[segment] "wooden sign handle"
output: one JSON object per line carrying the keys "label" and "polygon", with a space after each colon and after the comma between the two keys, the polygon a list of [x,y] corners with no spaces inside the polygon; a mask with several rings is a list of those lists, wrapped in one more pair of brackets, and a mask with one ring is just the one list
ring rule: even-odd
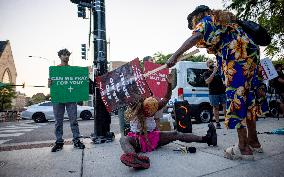
{"label": "wooden sign handle", "polygon": [[[167,68],[167,64],[165,64],[159,67],[144,74],[142,75],[145,77],[147,77],[163,69]],[[199,51],[200,50],[196,49],[192,51],[188,54],[178,58],[177,61],[181,61],[188,58],[189,57],[199,52]]]}

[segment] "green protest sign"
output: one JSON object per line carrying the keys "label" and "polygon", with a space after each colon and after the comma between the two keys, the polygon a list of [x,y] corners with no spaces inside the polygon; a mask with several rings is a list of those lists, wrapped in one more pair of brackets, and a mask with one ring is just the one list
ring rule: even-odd
{"label": "green protest sign", "polygon": [[52,81],[52,83],[50,89],[51,101],[54,103],[61,103],[72,102],[85,101],[89,99],[89,80],[88,69],[87,67],[69,66],[50,66],[49,69],[49,77]]}

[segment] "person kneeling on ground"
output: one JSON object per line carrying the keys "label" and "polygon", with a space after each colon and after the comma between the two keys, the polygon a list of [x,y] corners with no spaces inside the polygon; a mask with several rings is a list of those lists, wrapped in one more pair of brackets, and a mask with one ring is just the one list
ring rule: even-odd
{"label": "person kneeling on ground", "polygon": [[157,126],[154,118],[154,114],[159,110],[163,108],[171,97],[171,91],[172,75],[169,75],[167,81],[168,79],[168,87],[166,97],[159,102],[153,97],[149,97],[145,99],[146,100],[141,99],[126,110],[125,115],[126,119],[130,122],[130,127],[131,129],[127,136],[122,136],[120,140],[121,147],[124,153],[120,158],[121,162],[130,167],[141,169],[146,169],[150,167],[150,159],[146,156],[136,154],[139,152],[150,152],[161,146],[165,145],[177,140],[190,143],[191,142],[207,143],[210,147],[210,145],[217,146],[217,136],[215,127],[213,123],[208,124],[209,128],[205,136],[199,136],[189,133],[183,133],[175,131],[168,131],[162,132],[157,130]]}

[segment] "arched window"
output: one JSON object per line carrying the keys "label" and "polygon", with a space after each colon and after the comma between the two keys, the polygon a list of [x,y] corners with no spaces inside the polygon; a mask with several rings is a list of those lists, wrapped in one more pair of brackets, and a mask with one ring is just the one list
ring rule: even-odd
{"label": "arched window", "polygon": [[2,80],[3,83],[11,83],[12,82],[11,79],[11,74],[9,70],[10,69],[6,69],[3,75]]}

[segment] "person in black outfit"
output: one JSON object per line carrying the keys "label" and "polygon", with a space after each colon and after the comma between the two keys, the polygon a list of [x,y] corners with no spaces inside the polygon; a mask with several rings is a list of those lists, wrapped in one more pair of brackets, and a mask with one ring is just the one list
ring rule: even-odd
{"label": "person in black outfit", "polygon": [[273,78],[273,87],[274,87],[277,94],[279,94],[280,98],[280,107],[282,115],[283,117],[284,111],[284,76],[283,71],[282,73],[283,68],[282,64],[277,64],[274,66],[278,74],[278,78],[277,76],[274,80]]}
{"label": "person in black outfit", "polygon": [[203,77],[205,81],[209,88],[209,97],[210,103],[213,108],[213,112],[216,123],[216,128],[220,130],[221,126],[219,122],[219,104],[223,104],[222,105],[224,109],[224,115],[226,115],[226,103],[225,86],[223,83],[221,76],[218,72],[218,69],[214,64],[213,60],[210,60],[210,58],[207,62],[208,71],[204,72]]}

